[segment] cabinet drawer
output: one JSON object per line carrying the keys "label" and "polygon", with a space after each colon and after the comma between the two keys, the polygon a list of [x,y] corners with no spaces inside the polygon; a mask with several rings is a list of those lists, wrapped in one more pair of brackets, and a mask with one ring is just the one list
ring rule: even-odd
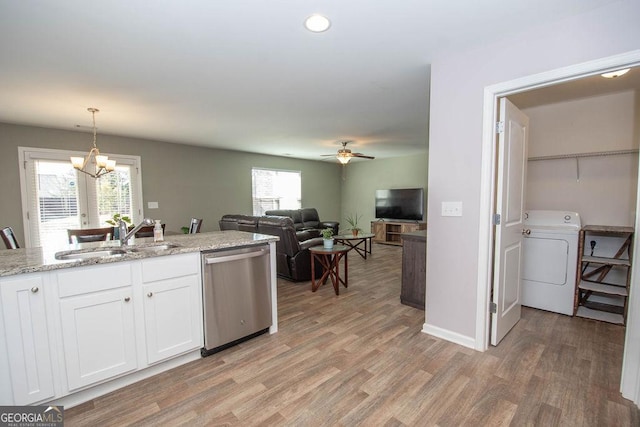
{"label": "cabinet drawer", "polygon": [[142,260],[142,279],[144,283],[190,275],[198,274],[200,269],[200,260],[199,253],[190,253],[186,254],[159,257]]}
{"label": "cabinet drawer", "polygon": [[95,266],[80,268],[73,268],[57,273],[58,281],[59,297],[63,298],[70,296],[111,289],[127,286],[132,286],[132,281],[131,264],[128,262],[105,265]]}

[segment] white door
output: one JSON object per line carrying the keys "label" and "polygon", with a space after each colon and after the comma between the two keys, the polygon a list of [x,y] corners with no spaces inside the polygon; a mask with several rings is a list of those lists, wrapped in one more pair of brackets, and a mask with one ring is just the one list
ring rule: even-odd
{"label": "white door", "polygon": [[69,151],[19,147],[21,170],[20,178],[21,182],[26,247],[49,246],[53,247],[68,244],[67,229],[107,227],[106,220],[116,213],[132,217],[135,223],[141,218],[142,212],[141,208],[142,192],[140,179],[139,156],[109,156],[118,162],[115,172],[98,179],[91,178],[75,170],[68,159],[70,155],[83,154]]}
{"label": "white door", "polygon": [[494,274],[492,302],[494,309],[491,318],[491,344],[496,346],[519,320],[521,313],[521,262],[523,242],[524,198],[526,171],[528,136],[528,118],[507,99],[503,97],[500,101],[500,121],[503,125],[499,131],[498,144],[498,168],[496,202],[496,213],[501,216],[495,231]]}

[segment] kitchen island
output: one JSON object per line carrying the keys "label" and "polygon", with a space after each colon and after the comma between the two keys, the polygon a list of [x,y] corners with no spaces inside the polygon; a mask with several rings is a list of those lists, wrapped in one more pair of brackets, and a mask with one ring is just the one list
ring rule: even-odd
{"label": "kitchen island", "polygon": [[41,248],[0,250],[0,375],[0,405],[51,404],[73,406],[137,381],[199,358],[203,342],[203,308],[200,254],[206,252],[261,245],[270,247],[270,271],[272,322],[268,332],[277,332],[275,245],[277,237],[237,231],[226,231],[185,235],[167,236],[163,243],[153,243],[151,238],[138,239],[123,247],[117,241],[88,243],[45,250]]}

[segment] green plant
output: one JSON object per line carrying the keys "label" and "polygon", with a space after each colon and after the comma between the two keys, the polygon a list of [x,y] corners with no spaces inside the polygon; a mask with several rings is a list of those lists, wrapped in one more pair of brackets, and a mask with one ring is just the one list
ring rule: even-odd
{"label": "green plant", "polygon": [[129,216],[124,215],[124,216],[118,213],[117,213],[113,215],[112,219],[106,220],[106,223],[113,226],[118,226],[120,220],[124,221],[127,225],[128,226],[132,224],[132,222]]}
{"label": "green plant", "polygon": [[182,227],[181,228],[181,232],[182,230],[183,234],[188,234],[189,232],[189,227],[184,226]]}
{"label": "green plant", "polygon": [[354,231],[360,231],[362,230],[358,227],[358,223],[362,216],[363,215],[359,215],[358,216],[357,211],[355,215],[351,215],[351,214],[347,215],[345,219],[347,223],[351,226],[351,230]]}
{"label": "green plant", "polygon": [[331,239],[333,236],[333,229],[331,228],[326,228],[322,230],[320,232],[324,240],[325,239]]}

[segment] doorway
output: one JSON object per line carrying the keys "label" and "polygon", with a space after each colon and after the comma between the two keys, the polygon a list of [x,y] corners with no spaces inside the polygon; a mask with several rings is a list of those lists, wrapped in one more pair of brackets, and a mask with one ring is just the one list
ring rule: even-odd
{"label": "doorway", "polygon": [[[494,136],[497,100],[502,97],[537,88],[547,87],[555,84],[574,80],[627,66],[640,66],[640,50],[625,54],[564,68],[495,85],[485,88],[483,124],[483,155],[482,164],[480,240],[486,243],[481,249],[479,257],[479,272],[476,341],[479,350],[487,350],[489,340],[489,304],[493,272],[492,267],[493,252],[492,243],[494,238],[491,220],[495,195],[494,178],[496,169]],[[634,314],[634,307],[640,307],[640,293],[632,292],[629,303],[629,316],[627,320],[624,361],[621,388],[624,396],[636,401],[640,400],[640,345],[638,338],[640,334],[640,316]],[[639,262],[638,248],[637,238],[634,244],[634,262]],[[632,283],[634,288],[640,286],[637,273],[633,272]],[[636,219],[635,228],[640,230],[640,225]]]}

